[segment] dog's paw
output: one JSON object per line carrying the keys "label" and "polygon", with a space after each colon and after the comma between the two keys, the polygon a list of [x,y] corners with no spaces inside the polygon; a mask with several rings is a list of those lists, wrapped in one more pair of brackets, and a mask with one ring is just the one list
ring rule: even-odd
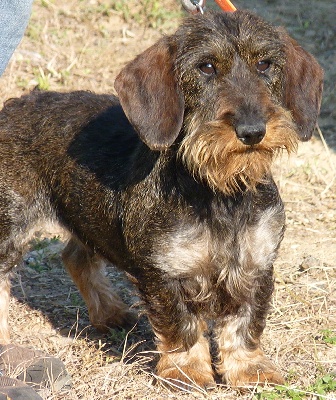
{"label": "dog's paw", "polygon": [[158,370],[159,377],[164,385],[172,389],[178,389],[192,391],[201,389],[210,390],[215,388],[216,384],[213,377],[213,374],[206,371],[202,370],[202,366],[196,369],[186,366],[180,367],[176,366],[162,370]]}
{"label": "dog's paw", "polygon": [[161,353],[161,357],[157,365],[157,372],[159,377],[164,384],[172,389],[182,389],[192,391],[198,391],[206,389],[213,389],[216,385],[214,379],[214,372],[212,366],[208,341],[203,335],[200,335],[196,343],[190,349],[183,351],[176,350],[177,346],[168,342],[165,338],[161,337],[161,341],[157,348]]}
{"label": "dog's paw", "polygon": [[223,375],[223,380],[228,384],[233,387],[240,387],[249,386],[262,385],[266,383],[271,384],[284,384],[284,378],[278,371],[272,362],[270,361],[264,356],[262,359],[256,360],[250,360],[250,362],[241,362],[236,364],[236,367],[226,371]]}
{"label": "dog's paw", "polygon": [[110,328],[124,328],[128,330],[134,327],[138,320],[138,315],[126,307],[124,308],[114,308],[110,314],[100,315],[93,315],[95,316],[90,315],[91,322],[93,326],[97,329],[102,332],[108,332]]}

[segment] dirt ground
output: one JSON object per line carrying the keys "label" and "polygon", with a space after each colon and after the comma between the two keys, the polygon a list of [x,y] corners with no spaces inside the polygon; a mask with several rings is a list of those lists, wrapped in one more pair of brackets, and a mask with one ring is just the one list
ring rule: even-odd
{"label": "dirt ground", "polygon": [[[272,391],[269,387],[252,389],[242,394],[220,384],[216,390],[206,393],[197,388],[191,393],[170,392],[161,385],[155,377],[154,367],[156,358],[152,332],[143,316],[130,334],[117,329],[104,336],[90,327],[86,309],[76,289],[62,267],[60,255],[66,236],[59,228],[42,228],[23,262],[24,268],[18,268],[14,276],[10,315],[12,337],[15,342],[41,349],[62,359],[73,379],[72,387],[56,393],[46,391],[41,395],[46,399],[92,400],[123,399],[279,399],[336,399],[336,128],[336,38],[335,5],[331,0],[312,1],[308,0],[235,0],[236,6],[253,10],[275,24],[285,26],[292,36],[316,56],[325,70],[325,88],[320,120],[320,129],[310,142],[301,144],[297,155],[278,161],[273,169],[285,203],[287,215],[287,229],[275,267],[276,288],[273,299],[273,306],[263,338],[264,350],[277,364],[287,379],[287,386]],[[26,35],[1,80],[0,91],[2,101],[25,93],[38,85],[40,89],[65,91],[77,89],[86,89],[102,93],[112,93],[114,78],[123,65],[165,33],[173,32],[182,14],[179,2],[170,0],[162,3],[152,0],[135,1],[87,0],[36,0]],[[136,293],[121,273],[110,267],[108,275],[126,301],[142,312]]]}

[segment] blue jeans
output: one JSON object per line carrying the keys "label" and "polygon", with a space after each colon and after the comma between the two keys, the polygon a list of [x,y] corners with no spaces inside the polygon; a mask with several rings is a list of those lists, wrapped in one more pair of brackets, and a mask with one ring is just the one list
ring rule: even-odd
{"label": "blue jeans", "polygon": [[3,73],[15,49],[18,45],[22,38],[28,23],[31,12],[31,8],[33,0],[0,0],[0,75]]}

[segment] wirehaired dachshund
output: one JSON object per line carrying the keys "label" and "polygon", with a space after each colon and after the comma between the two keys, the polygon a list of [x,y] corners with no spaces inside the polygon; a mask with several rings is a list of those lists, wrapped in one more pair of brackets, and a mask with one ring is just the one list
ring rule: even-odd
{"label": "wirehaired dachshund", "polygon": [[[214,387],[216,375],[234,387],[264,382],[282,383],[284,378],[260,348],[260,338],[264,329],[273,289],[273,264],[284,233],[285,220],[284,207],[271,174],[272,161],[280,151],[294,152],[300,139],[304,142],[311,137],[318,116],[321,98],[323,72],[314,57],[301,48],[282,28],[276,28],[250,12],[239,10],[232,13],[208,12],[187,17],[175,33],[162,39],[127,64],[116,78],[115,87],[119,97],[79,91],[70,93],[36,92],[7,102],[0,114],[0,222],[1,242],[0,343],[10,343],[7,321],[10,271],[20,260],[28,232],[41,220],[59,221],[70,233],[71,238],[63,253],[64,264],[86,302],[92,324],[100,329],[127,324],[133,315],[108,283],[104,271],[105,260],[127,272],[136,283],[156,338],[160,358],[157,365],[158,377],[179,387],[193,383],[205,388]],[[208,339],[210,327],[216,350],[213,364]]]}

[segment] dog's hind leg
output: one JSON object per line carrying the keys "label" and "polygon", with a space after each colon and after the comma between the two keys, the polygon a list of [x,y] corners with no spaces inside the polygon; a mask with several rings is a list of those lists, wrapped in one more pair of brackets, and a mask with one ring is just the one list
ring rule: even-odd
{"label": "dog's hind leg", "polygon": [[93,326],[102,331],[106,331],[110,327],[116,326],[123,327],[132,327],[136,321],[135,314],[130,311],[128,307],[112,289],[105,274],[105,264],[101,257],[95,254],[78,240],[72,237],[63,252],[62,257],[65,266],[69,274],[77,286],[88,308],[90,320]]}
{"label": "dog's hind leg", "polygon": [[2,276],[0,282],[0,344],[6,344],[10,343],[10,337],[8,325],[9,300],[10,294],[10,282],[8,276]]}
{"label": "dog's hind leg", "polygon": [[[9,311],[10,289],[11,285],[10,280],[11,275],[10,271],[17,265],[22,256],[21,240],[17,240],[17,243],[11,239],[11,235],[7,233],[4,225],[0,226],[0,230],[2,227],[2,235],[8,234],[8,238],[4,240],[0,241],[0,344],[10,344],[10,336],[8,322]],[[13,236],[20,237],[20,233],[13,230]],[[4,222],[5,218],[1,221]]]}
{"label": "dog's hind leg", "polygon": [[[22,255],[22,249],[20,237],[20,232],[15,230],[6,218],[1,212],[0,208],[0,217],[1,221],[0,226],[0,300],[0,345],[10,344],[10,336],[8,323],[9,311],[10,289],[11,285],[10,280],[11,272],[12,268],[16,266]],[[17,240],[11,240],[14,236]]]}

